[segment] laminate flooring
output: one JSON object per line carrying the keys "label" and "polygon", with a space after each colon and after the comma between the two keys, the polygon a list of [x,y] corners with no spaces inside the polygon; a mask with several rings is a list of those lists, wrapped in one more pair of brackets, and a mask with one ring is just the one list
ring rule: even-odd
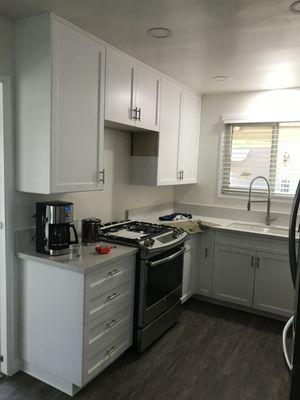
{"label": "laminate flooring", "polygon": [[[190,299],[184,306],[179,322],[149,349],[140,356],[129,350],[113,364],[75,396],[74,400],[288,400],[289,394],[290,377],[284,362],[281,349],[281,334],[283,326],[282,322],[211,304]],[[23,373],[19,373],[14,376],[0,379],[0,400],[64,400],[70,397],[51,387]]]}

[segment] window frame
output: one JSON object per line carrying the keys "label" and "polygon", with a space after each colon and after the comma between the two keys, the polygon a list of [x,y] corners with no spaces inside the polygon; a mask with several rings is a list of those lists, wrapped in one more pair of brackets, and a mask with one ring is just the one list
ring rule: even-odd
{"label": "window frame", "polygon": [[[225,118],[220,117],[221,131],[219,137],[218,171],[217,188],[217,198],[243,200],[249,195],[249,190],[245,189],[229,189],[226,191],[222,190],[223,174],[223,161],[225,137],[226,133],[226,128],[228,125],[247,124],[263,124],[263,123],[276,125],[277,127],[281,123],[290,123],[295,122],[299,123],[300,118],[290,119],[284,119],[277,121],[269,119],[253,119],[249,117],[243,116],[245,117]],[[294,198],[294,194],[287,195],[273,192],[272,189],[274,186],[275,175],[270,183],[272,200],[276,203],[291,203]],[[253,196],[259,198],[259,199],[265,197],[266,193],[264,189],[260,190],[256,189],[252,191]],[[276,145],[278,148],[278,142],[275,142],[273,137],[272,140],[272,147]],[[270,162],[270,170],[272,164]]]}

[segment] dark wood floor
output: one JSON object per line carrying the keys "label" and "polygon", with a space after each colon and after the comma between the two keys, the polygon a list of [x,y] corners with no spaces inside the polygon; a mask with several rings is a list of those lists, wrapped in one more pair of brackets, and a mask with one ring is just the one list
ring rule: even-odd
{"label": "dark wood floor", "polygon": [[[191,300],[184,305],[182,315],[178,324],[141,356],[128,352],[73,398],[77,400],[288,400],[289,390],[289,374],[285,366],[281,350],[281,332],[284,325],[280,322],[225,308]],[[0,400],[61,400],[70,398],[57,390],[23,373],[19,373],[13,377],[0,379]]]}

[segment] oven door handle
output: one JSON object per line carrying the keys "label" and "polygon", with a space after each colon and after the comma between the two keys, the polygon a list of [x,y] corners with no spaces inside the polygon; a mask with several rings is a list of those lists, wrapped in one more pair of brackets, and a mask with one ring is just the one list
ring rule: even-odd
{"label": "oven door handle", "polygon": [[147,261],[147,264],[151,267],[157,266],[164,263],[172,260],[178,257],[186,251],[185,247],[183,247],[177,252],[169,256],[159,260],[151,262],[149,261]]}

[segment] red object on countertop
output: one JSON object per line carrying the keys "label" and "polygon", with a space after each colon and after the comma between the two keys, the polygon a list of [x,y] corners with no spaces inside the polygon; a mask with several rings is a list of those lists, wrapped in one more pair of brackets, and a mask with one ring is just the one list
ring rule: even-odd
{"label": "red object on countertop", "polygon": [[109,254],[113,246],[101,246],[99,245],[95,247],[96,252],[99,254]]}

